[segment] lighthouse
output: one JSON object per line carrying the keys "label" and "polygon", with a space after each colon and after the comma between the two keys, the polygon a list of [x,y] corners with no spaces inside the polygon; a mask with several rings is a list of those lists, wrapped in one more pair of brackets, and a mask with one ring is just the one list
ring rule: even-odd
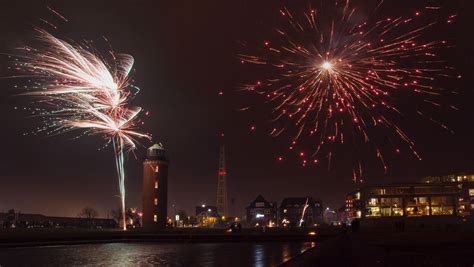
{"label": "lighthouse", "polygon": [[142,220],[143,228],[150,230],[156,230],[165,228],[167,221],[167,198],[168,176],[168,169],[169,159],[167,156],[162,144],[155,144],[147,149],[147,154],[143,164],[143,215]]}

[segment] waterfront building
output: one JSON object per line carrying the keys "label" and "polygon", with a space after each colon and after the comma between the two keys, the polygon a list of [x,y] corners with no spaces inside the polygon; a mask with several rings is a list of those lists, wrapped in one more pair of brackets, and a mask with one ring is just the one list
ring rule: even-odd
{"label": "waterfront building", "polygon": [[272,202],[265,200],[263,196],[258,195],[255,200],[250,203],[250,205],[246,207],[246,222],[251,226],[265,226],[272,227],[276,225],[277,221],[277,202]]}
{"label": "waterfront building", "polygon": [[299,197],[295,198],[285,198],[282,202],[279,208],[279,220],[280,226],[287,227],[314,226],[322,223],[323,217],[323,210],[321,201],[315,199],[311,197]]}
{"label": "waterfront building", "polygon": [[143,163],[143,214],[142,219],[143,227],[148,230],[165,228],[167,223],[167,198],[168,176],[168,168],[169,160],[163,147],[161,144],[155,144],[148,149],[146,158]]}
{"label": "waterfront building", "polygon": [[200,227],[213,227],[217,225],[220,220],[220,217],[217,211],[218,210],[216,206],[200,205],[202,206],[196,206],[195,210],[195,214],[197,222]]}
{"label": "waterfront building", "polygon": [[350,193],[346,197],[346,211],[349,221],[360,218],[364,225],[380,225],[384,222],[393,225],[397,222],[418,223],[422,224],[431,223],[435,224],[441,222],[452,223],[465,221],[472,218],[474,214],[474,175],[460,174],[459,175],[433,176],[423,178],[420,183],[406,183],[372,186],[367,186]]}

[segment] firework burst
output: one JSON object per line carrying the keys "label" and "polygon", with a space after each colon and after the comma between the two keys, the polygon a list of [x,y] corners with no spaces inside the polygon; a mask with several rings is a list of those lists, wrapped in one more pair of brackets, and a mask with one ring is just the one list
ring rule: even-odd
{"label": "firework burst", "polygon": [[[434,87],[436,78],[445,77],[452,69],[436,56],[441,48],[450,47],[445,41],[423,41],[425,32],[437,23],[426,22],[421,11],[408,16],[378,19],[361,19],[364,15],[348,1],[333,1],[334,5],[317,8],[309,7],[303,10],[292,11],[287,8],[280,9],[280,16],[286,22],[274,31],[275,37],[262,42],[262,50],[259,55],[239,54],[240,63],[255,65],[263,72],[271,75],[253,83],[244,85],[242,89],[264,96],[273,108],[273,121],[275,125],[270,134],[275,137],[287,132],[290,139],[289,149],[295,151],[299,146],[311,152],[297,151],[302,164],[318,163],[320,158],[324,158],[330,163],[336,147],[343,145],[360,143],[373,145],[376,157],[381,161],[385,170],[387,169],[382,150],[374,137],[381,134],[386,136],[395,152],[400,152],[399,146],[405,144],[417,158],[421,159],[415,148],[415,143],[396,121],[402,116],[398,97],[402,94],[407,94],[411,98],[437,106],[441,105],[431,98],[441,95],[444,90]],[[359,160],[354,171],[354,180],[360,179],[362,168]],[[452,14],[446,23],[451,23],[456,16]],[[417,114],[425,116],[421,109],[416,109]],[[278,155],[278,161],[282,161],[284,157]],[[443,128],[447,128],[444,124],[439,123]],[[433,10],[431,6],[425,10]]]}
{"label": "firework burst", "polygon": [[35,99],[39,111],[37,115],[44,119],[44,125],[38,130],[49,135],[53,135],[78,130],[82,130],[80,135],[100,135],[104,137],[107,144],[112,143],[114,149],[120,192],[122,211],[122,222],[124,230],[126,229],[125,216],[125,183],[124,152],[136,149],[136,140],[140,138],[150,138],[149,136],[136,130],[140,121],[138,116],[142,108],[129,106],[132,97],[138,92],[138,88],[131,85],[129,75],[134,61],[132,56],[128,55],[110,53],[113,59],[113,64],[109,65],[92,47],[72,44],[60,39],[41,29],[37,29],[38,35],[38,42],[36,46],[22,47],[15,69],[32,78],[33,84],[25,94]]}

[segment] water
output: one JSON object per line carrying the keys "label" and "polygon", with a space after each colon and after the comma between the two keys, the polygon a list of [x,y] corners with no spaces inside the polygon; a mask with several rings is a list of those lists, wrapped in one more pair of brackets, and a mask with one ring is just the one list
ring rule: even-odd
{"label": "water", "polygon": [[315,246],[315,242],[305,243],[184,243],[173,243],[169,244],[155,243],[119,243],[37,247],[0,249],[0,267],[15,266],[136,266],[236,266],[277,266],[282,263],[310,248]]}

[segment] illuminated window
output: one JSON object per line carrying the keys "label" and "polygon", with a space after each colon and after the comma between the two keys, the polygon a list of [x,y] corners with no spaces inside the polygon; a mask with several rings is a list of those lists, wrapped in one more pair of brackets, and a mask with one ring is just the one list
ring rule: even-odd
{"label": "illuminated window", "polygon": [[357,192],[355,195],[355,199],[359,200],[360,198],[360,192]]}
{"label": "illuminated window", "polygon": [[381,216],[403,216],[402,202],[402,198],[382,198],[380,199],[381,211]]}
{"label": "illuminated window", "polygon": [[428,216],[430,213],[430,206],[427,197],[411,197],[406,199],[407,201],[407,205],[406,210],[407,216]]}
{"label": "illuminated window", "polygon": [[157,206],[158,204],[158,200],[156,197],[154,200],[154,205]]}
{"label": "illuminated window", "polygon": [[474,188],[470,189],[469,190],[469,196],[474,196]]}
{"label": "illuminated window", "polygon": [[367,204],[365,205],[373,207],[374,206],[378,206],[379,204],[379,199],[377,198],[370,198],[367,202]]}
{"label": "illuminated window", "polygon": [[155,214],[153,218],[154,222],[157,222],[157,215]]}
{"label": "illuminated window", "polygon": [[393,207],[392,210],[392,216],[403,216],[403,208],[399,207]]}
{"label": "illuminated window", "polygon": [[381,216],[391,216],[391,208],[389,207],[382,207],[381,210]]}
{"label": "illuminated window", "polygon": [[453,215],[453,207],[445,206],[442,206],[438,207],[432,207],[432,215]]}
{"label": "illuminated window", "polygon": [[432,197],[431,199],[432,211],[432,215],[454,215],[453,199],[452,197],[446,196],[441,196],[439,197]]}
{"label": "illuminated window", "polygon": [[154,188],[157,189],[158,189],[158,183],[159,182],[155,181]]}
{"label": "illuminated window", "polygon": [[381,216],[381,212],[380,207],[368,207],[366,213],[366,217],[379,217]]}

